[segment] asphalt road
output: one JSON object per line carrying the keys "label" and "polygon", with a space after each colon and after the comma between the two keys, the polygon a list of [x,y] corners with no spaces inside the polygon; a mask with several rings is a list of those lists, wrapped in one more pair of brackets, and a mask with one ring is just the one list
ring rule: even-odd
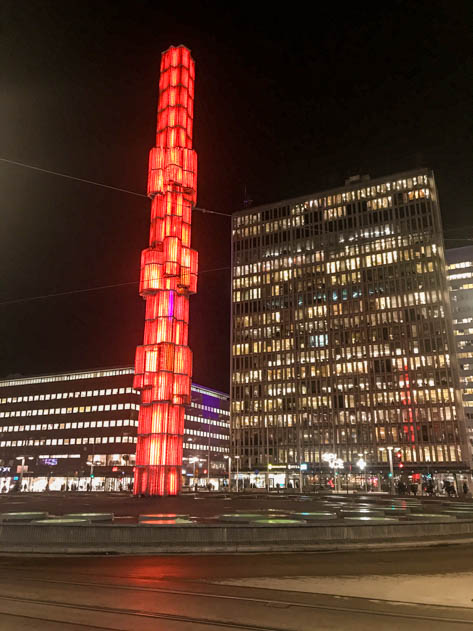
{"label": "asphalt road", "polygon": [[[354,631],[405,630],[434,631],[473,628],[473,547],[464,545],[388,552],[357,552],[300,554],[126,557],[0,557],[0,631],[73,631],[96,630],[220,631],[224,629],[270,631],[304,631],[347,630]],[[396,601],[391,598],[392,591],[382,592],[386,580],[396,584]],[[354,586],[360,591],[357,596],[349,595]]]}

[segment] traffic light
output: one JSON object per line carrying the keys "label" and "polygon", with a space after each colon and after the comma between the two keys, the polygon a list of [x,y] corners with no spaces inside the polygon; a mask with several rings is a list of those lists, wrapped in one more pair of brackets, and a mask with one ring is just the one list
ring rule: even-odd
{"label": "traffic light", "polygon": [[402,451],[399,450],[395,452],[396,458],[397,461],[400,469],[401,469],[405,466],[404,465],[402,461]]}
{"label": "traffic light", "polygon": [[90,475],[90,478],[94,478],[95,476],[92,472]]}

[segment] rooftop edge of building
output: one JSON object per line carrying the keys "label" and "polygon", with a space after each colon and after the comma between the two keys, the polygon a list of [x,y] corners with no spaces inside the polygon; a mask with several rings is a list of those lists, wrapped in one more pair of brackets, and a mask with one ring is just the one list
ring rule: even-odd
{"label": "rooftop edge of building", "polygon": [[[67,371],[54,373],[14,376],[0,379],[0,388],[5,387],[11,387],[23,385],[31,385],[37,383],[45,383],[55,381],[72,381],[76,379],[86,378],[86,375],[94,375],[90,378],[100,378],[121,375],[134,374],[134,368],[131,366],[116,366],[112,367],[106,367],[75,371]],[[228,399],[230,395],[219,390],[192,382],[192,389],[199,389],[205,393],[208,393],[221,398]]]}
{"label": "rooftop edge of building", "polygon": [[409,177],[418,174],[426,174],[434,178],[433,170],[427,167],[419,167],[405,171],[393,173],[389,173],[383,176],[372,178],[368,175],[357,175],[351,176],[345,179],[345,184],[332,188],[313,192],[298,196],[257,205],[232,212],[231,217],[250,214],[256,211],[263,210],[277,206],[299,203],[305,201],[309,198],[316,196],[324,196],[333,194],[344,191],[350,187],[356,188],[361,188],[375,184],[384,182],[388,179],[397,179]]}
{"label": "rooftop edge of building", "polygon": [[470,245],[462,246],[454,248],[449,248],[445,250],[445,256],[447,263],[456,262],[461,262],[464,256],[473,255],[473,241]]}

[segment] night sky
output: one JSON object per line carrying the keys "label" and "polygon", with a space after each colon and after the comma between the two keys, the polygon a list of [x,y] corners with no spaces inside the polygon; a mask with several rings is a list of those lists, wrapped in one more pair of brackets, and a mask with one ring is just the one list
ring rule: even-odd
{"label": "night sky", "polygon": [[[154,144],[160,52],[175,43],[188,45],[197,64],[194,141],[199,159],[198,206],[228,213],[241,209],[245,186],[254,203],[264,203],[341,185],[348,176],[362,172],[377,176],[418,166],[432,167],[436,175],[448,238],[471,238],[473,183],[471,108],[472,46],[471,3],[463,1],[331,3],[284,3],[281,11],[276,3],[158,2],[98,2],[2,0],[0,12],[0,156],[138,192],[146,192],[148,151]],[[135,346],[143,339],[144,304],[133,285],[24,302],[7,301],[138,280],[140,252],[148,244],[149,202],[143,198],[72,181],[0,162],[0,349],[0,377],[133,364]],[[228,391],[230,273],[225,270],[201,274],[198,295],[191,299],[190,345],[194,352],[194,381]],[[229,218],[194,212],[193,247],[199,250],[201,271],[229,267]],[[454,240],[446,245],[466,245],[466,241]]]}

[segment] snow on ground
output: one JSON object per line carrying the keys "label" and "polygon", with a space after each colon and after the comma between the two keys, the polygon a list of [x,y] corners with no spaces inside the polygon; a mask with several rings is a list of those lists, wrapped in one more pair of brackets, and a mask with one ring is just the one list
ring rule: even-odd
{"label": "snow on ground", "polygon": [[278,578],[268,577],[253,577],[220,581],[220,583],[250,587],[313,593],[320,593],[339,596],[347,596],[425,604],[459,606],[473,608],[473,572],[423,575],[398,574],[389,576],[383,575],[351,576],[283,577]]}

